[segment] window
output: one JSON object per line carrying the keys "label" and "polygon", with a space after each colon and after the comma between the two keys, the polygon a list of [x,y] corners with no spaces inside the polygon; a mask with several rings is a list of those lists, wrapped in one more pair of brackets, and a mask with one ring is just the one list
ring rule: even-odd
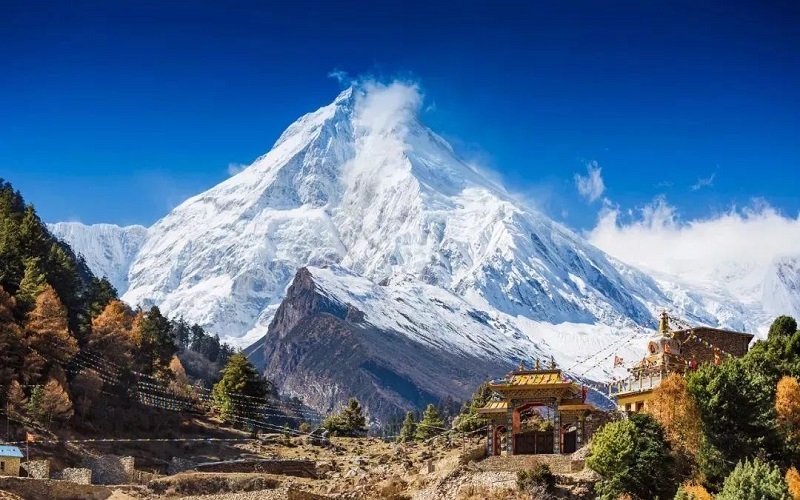
{"label": "window", "polygon": [[5,471],[5,463],[4,461],[0,461],[0,472]]}
{"label": "window", "polygon": [[644,402],[637,402],[636,405],[636,412],[641,412],[644,406]]}

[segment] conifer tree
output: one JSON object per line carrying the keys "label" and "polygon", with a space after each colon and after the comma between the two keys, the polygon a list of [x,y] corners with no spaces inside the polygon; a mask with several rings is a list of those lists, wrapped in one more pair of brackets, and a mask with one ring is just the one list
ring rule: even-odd
{"label": "conifer tree", "polygon": [[429,404],[426,408],[419,423],[417,425],[415,436],[417,440],[426,440],[435,436],[443,432],[445,423],[440,416],[436,408],[433,404]]}
{"label": "conifer tree", "polygon": [[51,379],[45,385],[42,392],[41,410],[40,414],[43,418],[42,422],[49,426],[54,421],[65,421],[70,419],[73,415],[72,403],[68,393],[58,381]]}
{"label": "conifer tree", "polygon": [[214,385],[212,393],[215,408],[219,411],[224,420],[236,422],[235,417],[248,415],[252,413],[251,409],[258,399],[265,399],[271,392],[269,385],[258,373],[256,369],[242,352],[232,355],[227,364],[221,371],[222,378]]}
{"label": "conifer tree", "polygon": [[0,286],[0,395],[5,395],[10,383],[21,377],[24,381],[29,378],[23,372],[28,351],[22,329],[16,324],[13,312],[16,307],[15,300]]}
{"label": "conifer tree", "polygon": [[366,419],[363,413],[360,402],[355,398],[350,398],[347,405],[341,409],[339,413],[329,415],[322,423],[322,427],[334,435],[339,436],[358,436],[366,433]]}
{"label": "conifer tree", "polygon": [[397,442],[407,442],[412,440],[415,438],[416,428],[416,424],[413,411],[408,411],[402,425],[402,427],[397,438]]}
{"label": "conifer tree", "polygon": [[24,312],[26,312],[33,308],[37,296],[44,290],[47,285],[47,281],[39,259],[32,257],[25,260],[25,268],[23,277],[20,283],[16,297],[17,303]]}
{"label": "conifer tree", "polygon": [[101,314],[109,303],[118,299],[117,291],[105,276],[102,278],[92,277],[89,287],[88,300],[89,305],[88,310],[91,318],[94,318]]}
{"label": "conifer tree", "polygon": [[153,306],[144,316],[139,325],[139,332],[143,369],[150,373],[166,373],[172,357],[177,351],[171,332],[169,321],[161,313],[158,307]]}
{"label": "conifer tree", "polygon": [[72,392],[75,401],[75,405],[81,417],[85,419],[90,410],[99,399],[103,388],[104,383],[96,371],[91,369],[84,369],[74,378],[71,384]]}
{"label": "conifer tree", "polygon": [[28,400],[21,386],[17,380],[12,381],[7,390],[7,395],[6,400],[10,407],[17,411],[21,411],[25,406]]}
{"label": "conifer tree", "polygon": [[461,432],[473,432],[483,427],[488,424],[488,420],[484,418],[478,413],[478,409],[484,407],[491,399],[491,391],[489,390],[488,383],[483,383],[478,387],[468,403],[464,407],[461,414],[457,418],[453,425]]}
{"label": "conifer tree", "polygon": [[716,496],[716,500],[787,500],[789,493],[787,485],[777,466],[770,464],[759,459],[749,461],[739,462],[729,476],[725,479],[722,491]]}
{"label": "conifer tree", "polygon": [[102,312],[93,319],[91,331],[87,340],[87,347],[91,350],[97,351],[101,353],[113,362],[120,365],[127,366],[131,363],[133,351],[136,347],[133,329],[134,318],[133,313],[123,301],[113,300],[105,306]]}
{"label": "conifer tree", "polygon": [[646,407],[646,412],[653,416],[663,427],[669,440],[675,448],[693,457],[698,453],[702,439],[702,430],[699,410],[688,391],[684,377],[678,374],[673,374],[668,377],[653,391],[652,396]]}
{"label": "conifer tree", "polygon": [[30,343],[30,347],[43,357],[47,362],[65,362],[78,352],[77,340],[69,333],[67,312],[53,288],[48,285],[36,298],[34,310],[29,314],[26,330]]}
{"label": "conifer tree", "polygon": [[43,410],[44,390],[44,386],[40,385],[37,385],[32,388],[31,394],[26,406],[26,410],[29,417],[40,422],[43,421],[44,415]]}

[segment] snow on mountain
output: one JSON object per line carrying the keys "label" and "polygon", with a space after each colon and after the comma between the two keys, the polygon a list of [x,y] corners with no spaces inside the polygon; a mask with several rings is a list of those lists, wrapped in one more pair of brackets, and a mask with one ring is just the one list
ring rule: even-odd
{"label": "snow on mountain", "polygon": [[774,260],[767,273],[763,288],[763,301],[766,311],[773,316],[784,314],[800,317],[800,257],[791,258],[783,257]]}
{"label": "snow on mountain", "polygon": [[181,315],[242,346],[263,338],[298,269],[308,266],[324,293],[363,312],[368,322],[382,331],[393,331],[438,350],[509,361],[553,354],[561,365],[600,379],[611,377],[607,362],[601,369],[590,355],[634,348],[641,337],[630,332],[652,325],[655,314],[662,306],[695,322],[753,330],[763,321],[751,304],[739,304],[717,286],[695,290],[660,276],[654,278],[605,254],[579,236],[521,202],[454,153],[449,145],[419,121],[420,94],[414,86],[397,83],[389,85],[365,84],[345,90],[332,103],[300,118],[283,133],[271,150],[237,175],[181,204],[147,231],[147,237],[131,263],[128,253],[104,250],[111,242],[64,236],[78,251],[101,255],[105,259],[88,258],[90,266],[129,270],[125,301],[146,306],[157,303],[168,315]]}
{"label": "snow on mountain", "polygon": [[78,222],[62,222],[47,225],[48,229],[54,236],[70,245],[78,254],[82,255],[92,272],[99,277],[105,276],[114,286],[121,295],[128,289],[128,271],[131,263],[145,241],[147,234],[147,230],[144,226],[134,225],[125,227],[109,224],[86,225]]}

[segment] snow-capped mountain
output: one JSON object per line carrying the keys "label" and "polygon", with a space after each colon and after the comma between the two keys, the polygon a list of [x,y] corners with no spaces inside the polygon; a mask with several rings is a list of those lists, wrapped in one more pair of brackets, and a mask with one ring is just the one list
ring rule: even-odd
{"label": "snow-capped mountain", "polygon": [[[599,381],[613,375],[607,356],[618,352],[637,357],[641,342],[658,309],[665,308],[694,322],[754,331],[767,319],[761,305],[741,304],[716,288],[693,289],[661,275],[655,278],[606,255],[576,234],[518,200],[476,168],[459,158],[448,144],[419,121],[420,96],[415,88],[397,83],[386,86],[368,84],[345,90],[330,104],[300,118],[283,133],[269,152],[238,174],[181,204],[147,231],[136,229],[145,240],[131,262],[119,243],[98,241],[90,231],[52,229],[82,254],[96,273],[110,275],[109,265],[122,273],[114,278],[128,303],[158,306],[170,316],[181,315],[242,346],[263,339],[248,352],[288,371],[301,365],[276,354],[270,342],[288,331],[283,319],[293,306],[282,303],[299,269],[308,267],[316,294],[357,313],[335,327],[359,339],[355,345],[374,345],[377,333],[425,347],[426,359],[435,351],[441,363],[455,355],[494,361],[499,369],[526,358],[554,356],[560,365]],[[314,310],[307,325],[327,324]],[[351,334],[365,327],[372,337]],[[313,383],[326,385],[324,376]]]}
{"label": "snow-capped mountain", "polygon": [[68,243],[77,253],[81,254],[94,274],[100,277],[105,276],[114,286],[121,295],[128,289],[128,271],[131,263],[144,243],[147,235],[147,230],[144,226],[135,225],[124,227],[108,224],[85,225],[77,222],[62,222],[48,225],[48,229],[55,237]]}

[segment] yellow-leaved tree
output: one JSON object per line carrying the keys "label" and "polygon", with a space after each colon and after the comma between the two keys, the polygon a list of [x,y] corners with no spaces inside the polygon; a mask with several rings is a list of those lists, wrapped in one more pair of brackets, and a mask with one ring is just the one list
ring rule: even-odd
{"label": "yellow-leaved tree", "polygon": [[87,341],[87,347],[92,350],[100,352],[113,362],[120,365],[127,366],[132,362],[132,354],[136,346],[134,330],[134,321],[135,317],[132,310],[123,302],[118,300],[111,300],[100,314],[92,320],[92,329]]}
{"label": "yellow-leaved tree", "polygon": [[25,328],[31,348],[49,362],[66,362],[79,351],[77,341],[69,332],[67,311],[53,288],[47,284],[35,300],[35,306],[29,315]]}
{"label": "yellow-leaved tree", "polygon": [[775,407],[779,422],[784,426],[791,439],[800,440],[800,385],[795,377],[784,376],[778,383],[777,387],[776,396]]}
{"label": "yellow-leaved tree", "polygon": [[678,374],[671,374],[653,391],[652,398],[646,405],[646,412],[651,414],[665,429],[667,437],[674,447],[694,458],[699,450],[702,438],[702,431],[699,411],[687,388],[684,378]]}
{"label": "yellow-leaved tree", "polygon": [[792,467],[787,471],[785,479],[788,486],[789,492],[793,500],[800,500],[800,473],[796,468]]}

